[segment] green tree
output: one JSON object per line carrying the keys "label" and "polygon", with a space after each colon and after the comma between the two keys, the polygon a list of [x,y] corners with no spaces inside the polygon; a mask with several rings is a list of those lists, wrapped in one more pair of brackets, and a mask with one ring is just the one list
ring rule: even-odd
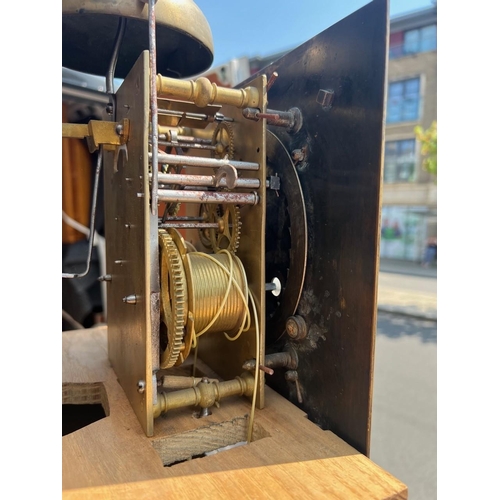
{"label": "green tree", "polygon": [[422,166],[424,170],[432,174],[437,178],[437,123],[435,120],[427,130],[425,130],[420,126],[415,127],[414,132],[415,130],[416,137],[421,143],[421,154],[424,156]]}

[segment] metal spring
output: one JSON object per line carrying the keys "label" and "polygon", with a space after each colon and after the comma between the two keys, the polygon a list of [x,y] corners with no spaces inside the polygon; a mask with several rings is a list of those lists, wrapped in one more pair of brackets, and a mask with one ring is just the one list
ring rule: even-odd
{"label": "metal spring", "polygon": [[[228,334],[232,334],[240,330],[248,315],[248,286],[244,269],[242,263],[235,255],[228,252],[213,254],[207,254],[196,252],[191,252],[186,255],[190,269],[189,292],[193,305],[194,327],[197,336],[205,333],[224,332]],[[236,282],[247,301],[244,301],[234,282]],[[226,293],[228,294],[225,305],[221,309]],[[232,278],[230,277],[231,259],[232,261]],[[220,264],[228,271],[226,272],[222,269]],[[216,260],[220,265],[212,260]]]}

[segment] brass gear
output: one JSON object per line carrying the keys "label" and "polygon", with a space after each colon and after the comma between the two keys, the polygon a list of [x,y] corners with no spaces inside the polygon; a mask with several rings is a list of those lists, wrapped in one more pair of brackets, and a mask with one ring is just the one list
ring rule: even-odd
{"label": "brass gear", "polygon": [[[162,219],[166,218],[167,216],[174,217],[177,215],[180,209],[181,205],[179,202],[170,202],[166,204],[164,213]],[[181,172],[182,167],[178,166],[169,166],[165,173],[173,173],[177,174]],[[178,189],[181,187],[173,185],[168,189]]]}
{"label": "brass gear", "polygon": [[160,251],[161,293],[161,319],[166,329],[167,342],[161,353],[161,361],[160,365],[162,369],[168,369],[175,365],[183,348],[183,341],[185,333],[185,326],[187,322],[188,308],[187,301],[188,297],[186,276],[179,249],[168,232],[160,229],[159,234]]}
{"label": "brass gear", "polygon": [[216,146],[216,149],[212,151],[212,155],[214,158],[223,159],[225,158],[230,159],[234,159],[234,132],[232,127],[229,123],[225,122],[220,122],[216,128],[212,137],[212,146]]}
{"label": "brass gear", "polygon": [[[211,248],[210,229],[205,228],[203,229],[199,229],[199,237],[201,242],[205,248],[209,249]],[[204,222],[208,222],[209,218],[209,211],[210,205],[206,204],[201,204],[199,210],[199,216],[204,218]]]}
{"label": "brass gear", "polygon": [[226,249],[235,254],[239,246],[241,229],[241,223],[240,212],[238,206],[230,204],[224,205],[207,204],[200,207],[200,214],[206,214],[207,222],[218,223],[220,228],[216,229],[210,228],[211,229],[200,230],[200,239],[202,243],[206,248],[211,248],[216,254],[219,250]]}
{"label": "brass gear", "polygon": [[181,203],[177,202],[173,202],[169,204],[168,204],[166,208],[166,213],[169,217],[173,217],[177,216],[181,206]]}

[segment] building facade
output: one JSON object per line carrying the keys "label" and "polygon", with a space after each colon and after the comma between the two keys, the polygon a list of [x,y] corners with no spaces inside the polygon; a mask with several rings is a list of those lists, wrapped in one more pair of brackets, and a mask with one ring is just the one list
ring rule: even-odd
{"label": "building facade", "polygon": [[382,209],[381,257],[418,261],[422,260],[428,240],[437,236],[437,191],[436,178],[422,169],[421,146],[416,138],[415,127],[419,125],[426,129],[437,119],[437,7],[431,7],[391,19],[389,49],[385,143],[384,177]]}
{"label": "building facade", "polygon": [[[421,146],[416,138],[415,127],[420,125],[425,131],[437,118],[437,7],[433,6],[393,18],[390,22],[384,169],[382,208],[380,257],[407,260],[418,262],[422,261],[428,241],[437,237],[437,190],[436,179],[422,168]],[[218,83],[232,87],[287,53],[282,52],[268,56],[236,59],[208,71],[205,76]]]}

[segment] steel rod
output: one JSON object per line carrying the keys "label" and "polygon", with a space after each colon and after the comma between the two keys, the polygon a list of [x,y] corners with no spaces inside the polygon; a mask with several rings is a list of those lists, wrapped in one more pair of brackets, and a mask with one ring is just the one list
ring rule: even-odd
{"label": "steel rod", "polygon": [[158,200],[164,202],[179,202],[225,204],[248,205],[256,205],[260,199],[256,193],[240,193],[207,191],[175,190],[158,190]]}
{"label": "steel rod", "polygon": [[[215,175],[210,176],[198,175],[178,174],[158,173],[158,180],[159,184],[163,184],[185,186],[216,187],[216,180]],[[260,180],[251,178],[238,178],[236,181],[235,187],[250,189],[259,189],[260,185]],[[223,176],[219,181],[219,187],[227,187],[227,181]]]}
{"label": "steel rod", "polygon": [[211,145],[211,140],[209,139],[195,138],[197,137],[179,135],[178,134],[177,139],[180,142],[198,143],[199,144]]}
{"label": "steel rod", "polygon": [[298,132],[302,125],[302,112],[297,108],[292,108],[287,111],[282,111],[267,109],[267,113],[263,113],[257,108],[244,108],[242,114],[245,118],[256,121],[260,119],[267,119],[267,125],[272,125],[285,128],[292,132]]}
{"label": "steel rod", "polygon": [[[186,166],[203,167],[217,168],[226,165],[231,165],[237,169],[242,170],[258,171],[260,167],[259,163],[229,160],[223,159],[203,158],[192,156],[182,156],[163,153],[158,153],[158,159],[159,163],[166,164]],[[151,153],[149,153],[150,160],[152,157]]]}
{"label": "steel rod", "polygon": [[170,142],[162,140],[159,140],[159,145],[163,145],[169,147],[179,147],[188,149],[191,149],[215,150],[216,146],[209,145],[191,142],[190,143],[178,142]]}
{"label": "steel rod", "polygon": [[[216,223],[200,222],[176,221],[177,222],[171,221],[161,223],[158,227],[161,229],[173,228],[186,229],[219,229],[219,224],[215,222]],[[233,225],[229,225],[230,227]]]}
{"label": "steel rod", "polygon": [[[176,142],[182,143],[197,144],[208,145],[212,145],[211,139],[203,139],[190,136],[177,135]],[[159,139],[165,141],[171,141],[172,136],[171,132],[170,134],[159,132]],[[151,139],[151,136],[148,137]],[[161,126],[160,129],[161,131]]]}
{"label": "steel rod", "polygon": [[86,267],[85,271],[82,273],[62,273],[62,278],[80,278],[86,276],[90,270],[90,266],[94,241],[95,225],[95,221],[97,201],[97,196],[99,183],[99,179],[102,163],[103,150],[102,145],[99,150],[98,156],[95,176],[93,196],[91,210],[91,216],[89,232],[89,244]]}
{"label": "steel rod", "polygon": [[156,64],[156,29],[155,6],[156,0],[148,0],[149,45],[149,58],[150,80],[150,99],[152,135],[152,151],[151,155],[152,165],[152,172],[153,174],[151,188],[151,212],[153,216],[157,216],[158,206],[158,114],[157,91]]}
{"label": "steel rod", "polygon": [[197,222],[195,221],[201,222],[205,222],[207,219],[204,217],[200,217],[180,216],[174,216],[170,217],[166,217],[165,222],[175,222],[184,221]]}
{"label": "steel rod", "polygon": [[187,112],[160,108],[159,107],[158,112],[160,115],[169,116],[180,118],[190,119],[202,121],[207,121],[211,123],[216,122],[214,121],[221,122],[223,121],[228,122],[233,122],[235,119],[224,116],[220,113],[216,113],[212,115],[190,112]]}
{"label": "steel rod", "polygon": [[206,114],[191,113],[174,110],[170,110],[159,108],[157,112],[161,115],[183,118],[195,119],[196,120],[205,121],[208,119],[208,115]]}
{"label": "steel rod", "polygon": [[110,63],[106,77],[106,92],[109,94],[114,94],[114,75],[119,51],[123,37],[126,27],[127,22],[127,18],[120,17],[116,36],[114,42],[113,51]]}

